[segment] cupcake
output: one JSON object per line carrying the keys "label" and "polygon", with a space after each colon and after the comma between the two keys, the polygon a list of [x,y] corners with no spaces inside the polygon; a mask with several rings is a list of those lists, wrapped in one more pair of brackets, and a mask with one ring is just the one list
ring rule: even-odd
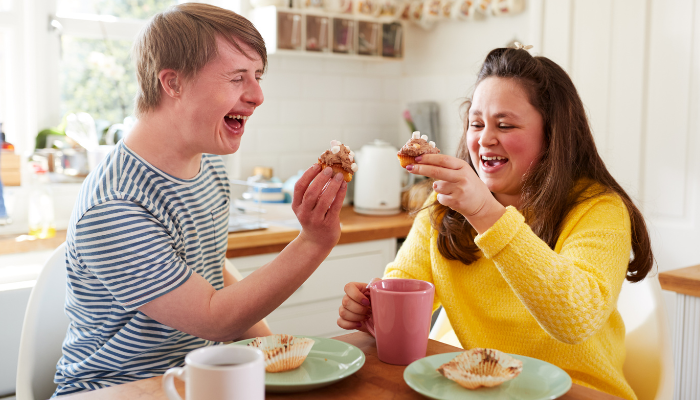
{"label": "cupcake", "polygon": [[468,389],[476,389],[480,387],[492,387],[514,378],[519,375],[522,370],[522,361],[514,358],[505,353],[494,349],[476,348],[464,352],[456,357],[452,360],[440,366],[437,370],[440,374],[464,387]]}
{"label": "cupcake", "polygon": [[415,157],[425,154],[437,154],[441,151],[435,147],[435,143],[427,140],[428,138],[426,134],[421,136],[419,130],[412,133],[412,138],[396,153],[402,167],[404,168],[408,165],[415,163]]}
{"label": "cupcake", "polygon": [[276,334],[271,336],[261,337],[257,337],[247,346],[258,347],[264,354],[265,371],[273,373],[292,370],[297,368],[303,363],[310,351],[315,341],[309,338],[298,338],[291,335],[283,334]]}
{"label": "cupcake", "polygon": [[322,168],[322,170],[328,167],[333,168],[333,175],[339,172],[343,174],[345,182],[351,182],[354,173],[358,169],[357,165],[354,161],[355,154],[346,146],[336,140],[331,140],[331,149],[326,151],[317,159]]}

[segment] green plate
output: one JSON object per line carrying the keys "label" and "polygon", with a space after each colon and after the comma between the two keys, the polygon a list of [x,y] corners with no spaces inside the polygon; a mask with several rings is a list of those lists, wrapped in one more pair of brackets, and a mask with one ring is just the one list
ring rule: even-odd
{"label": "green plate", "polygon": [[441,365],[451,360],[462,352],[453,352],[434,355],[420,359],[410,364],[404,371],[404,379],[411,388],[423,395],[433,399],[478,400],[492,399],[505,400],[537,400],[554,399],[568,392],[572,385],[572,381],[568,374],[560,368],[544,361],[520,355],[508,354],[511,356],[524,362],[522,372],[515,378],[500,385],[492,388],[482,388],[471,390],[462,387],[438,373],[436,369]]}
{"label": "green plate", "polygon": [[[365,355],[360,349],[350,344],[337,340],[319,337],[295,335],[295,337],[307,337],[316,340],[309,354],[300,367],[291,371],[275,373],[266,373],[265,378],[266,392],[297,392],[310,390],[332,384],[345,378],[358,371],[365,364]],[[249,339],[233,343],[232,345],[246,345],[253,340]]]}

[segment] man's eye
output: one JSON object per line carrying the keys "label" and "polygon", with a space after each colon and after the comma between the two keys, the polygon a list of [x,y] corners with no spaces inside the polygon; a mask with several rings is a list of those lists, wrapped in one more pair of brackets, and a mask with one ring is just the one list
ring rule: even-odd
{"label": "man's eye", "polygon": [[237,77],[233,79],[232,78],[232,82],[240,82],[244,79],[241,77]]}
{"label": "man's eye", "polygon": [[506,124],[499,124],[499,128],[504,129],[509,129],[513,128],[513,126]]}

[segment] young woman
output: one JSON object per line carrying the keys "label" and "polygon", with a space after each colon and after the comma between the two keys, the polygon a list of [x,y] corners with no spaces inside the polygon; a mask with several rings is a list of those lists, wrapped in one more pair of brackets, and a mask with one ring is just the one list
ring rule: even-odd
{"label": "young woman", "polygon": [[[579,384],[631,400],[636,398],[623,375],[625,326],[615,306],[624,278],[634,282],[644,279],[654,262],[644,219],[623,189],[610,175],[596,149],[584,108],[570,77],[557,65],[546,57],[532,57],[525,49],[503,48],[490,51],[481,69],[465,120],[465,131],[456,157],[426,154],[407,167],[410,172],[433,178],[433,194],[416,218],[412,230],[393,263],[387,266],[384,278],[408,278],[429,281],[436,285],[435,309],[442,304],[464,349],[485,347],[541,359],[564,369]],[[353,282],[346,285],[338,325],[346,329],[363,329],[369,302],[364,290],[366,283]]]}

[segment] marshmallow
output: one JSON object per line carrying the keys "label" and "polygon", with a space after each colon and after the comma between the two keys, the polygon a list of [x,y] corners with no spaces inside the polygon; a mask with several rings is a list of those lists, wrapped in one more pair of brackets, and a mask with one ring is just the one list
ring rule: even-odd
{"label": "marshmallow", "polygon": [[350,151],[349,154],[349,156],[354,158],[355,154],[353,151]]}
{"label": "marshmallow", "polygon": [[418,131],[414,131],[412,134],[412,139],[419,139],[420,137],[420,132]]}
{"label": "marshmallow", "polygon": [[357,171],[358,169],[358,167],[356,163],[352,163],[351,165],[351,169],[353,172],[353,173]]}
{"label": "marshmallow", "polygon": [[434,141],[430,141],[429,143],[430,147],[434,147],[432,148],[436,147],[436,145]]}
{"label": "marshmallow", "polygon": [[333,147],[336,146],[340,146],[341,144],[341,142],[337,140],[331,140],[330,144],[332,148]]}
{"label": "marshmallow", "polygon": [[427,141],[428,137],[427,135],[422,135],[421,138],[422,139]]}
{"label": "marshmallow", "polygon": [[331,150],[332,154],[336,154],[340,151],[340,147],[337,145],[333,145],[335,146],[332,146],[330,150]]}

